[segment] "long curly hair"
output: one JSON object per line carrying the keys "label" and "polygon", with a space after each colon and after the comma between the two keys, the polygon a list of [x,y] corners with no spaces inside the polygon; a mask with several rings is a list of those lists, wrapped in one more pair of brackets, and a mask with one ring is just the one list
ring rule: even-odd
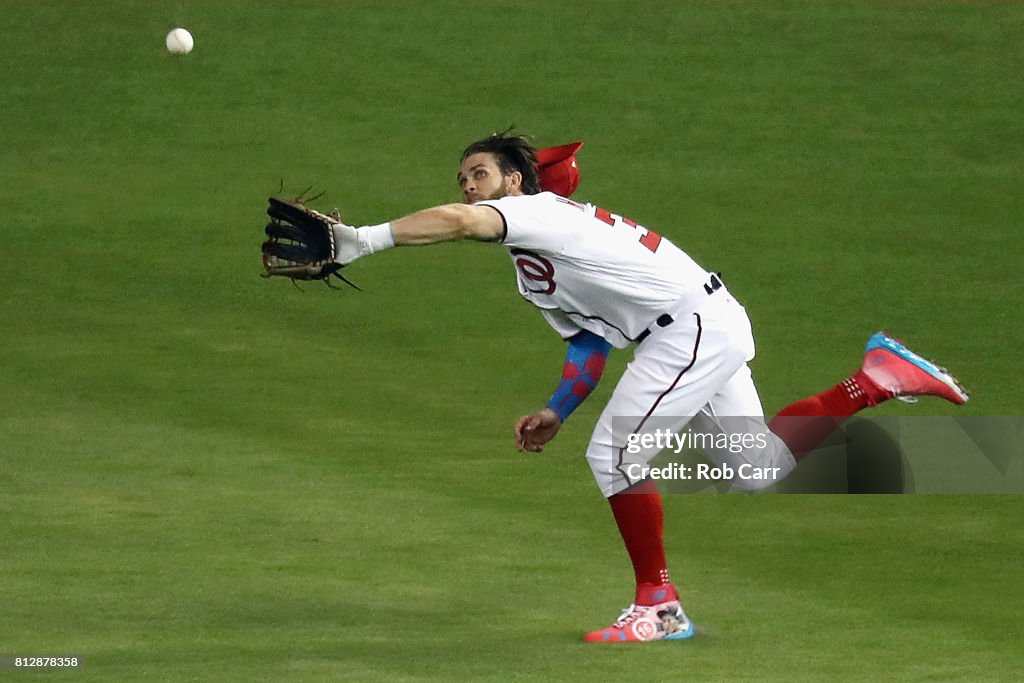
{"label": "long curly hair", "polygon": [[509,129],[493,134],[468,146],[463,152],[461,160],[478,153],[491,153],[495,155],[501,172],[506,175],[518,171],[522,176],[521,188],[524,194],[537,194],[541,192],[537,160],[537,151],[524,136],[515,134]]}

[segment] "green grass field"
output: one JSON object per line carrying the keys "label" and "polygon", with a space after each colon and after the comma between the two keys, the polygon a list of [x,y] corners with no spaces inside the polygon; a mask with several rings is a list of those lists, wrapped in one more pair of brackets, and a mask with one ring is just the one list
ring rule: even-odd
{"label": "green grass field", "polygon": [[[266,195],[314,186],[353,223],[372,223],[459,198],[454,178],[464,144],[513,123],[545,146],[583,138],[581,197],[623,212],[671,237],[708,268],[721,271],[751,313],[760,349],[753,366],[767,412],[846,377],[870,333],[885,328],[947,364],[974,393],[962,415],[1021,415],[1024,140],[1024,4],[997,2],[438,2],[6,1],[1,10],[0,202],[5,216],[0,313],[0,654],[77,654],[86,666],[66,673],[0,670],[1,680],[152,681],[523,680],[862,681],[1012,681],[1021,677],[1024,511],[1018,496],[666,495],[669,563],[699,632],[692,642],[609,649],[581,644],[582,632],[608,623],[631,598],[631,571],[609,512],[582,457],[589,431],[629,354],[616,352],[604,384],[541,456],[515,453],[510,435],[515,418],[545,402],[562,366],[563,344],[516,294],[512,269],[502,249],[476,243],[394,250],[351,267],[362,294],[258,278]],[[163,49],[164,34],[180,24],[196,35],[194,53],[174,58]],[[953,407],[932,400],[877,409],[881,415],[951,415]]]}

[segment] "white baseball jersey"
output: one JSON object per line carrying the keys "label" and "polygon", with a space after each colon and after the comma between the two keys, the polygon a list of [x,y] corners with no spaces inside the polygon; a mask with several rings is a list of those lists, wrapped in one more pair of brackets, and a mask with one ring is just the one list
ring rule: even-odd
{"label": "white baseball jersey", "polygon": [[581,204],[549,192],[534,195],[514,196],[476,202],[496,208],[504,218],[506,231],[504,239],[516,268],[520,294],[540,309],[548,323],[565,339],[586,329],[604,338],[617,348],[624,348],[683,297],[704,286],[710,274],[667,239],[624,217],[611,213],[591,204]]}

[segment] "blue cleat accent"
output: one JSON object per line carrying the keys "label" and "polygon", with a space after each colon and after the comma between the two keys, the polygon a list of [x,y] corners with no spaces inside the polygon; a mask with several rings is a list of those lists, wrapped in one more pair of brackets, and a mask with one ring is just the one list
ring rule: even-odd
{"label": "blue cleat accent", "polygon": [[694,623],[690,622],[685,630],[664,636],[663,640],[683,640],[692,638],[695,633]]}
{"label": "blue cleat accent", "polygon": [[869,352],[875,349],[885,349],[912,363],[936,378],[940,378],[945,374],[942,368],[912,351],[899,341],[879,331],[869,339],[866,346],[865,352]]}

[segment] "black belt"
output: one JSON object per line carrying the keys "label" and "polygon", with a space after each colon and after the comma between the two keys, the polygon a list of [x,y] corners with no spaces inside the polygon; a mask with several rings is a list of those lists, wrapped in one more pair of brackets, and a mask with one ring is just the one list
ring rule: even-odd
{"label": "black belt", "polygon": [[[638,344],[647,338],[652,332],[655,326],[662,328],[670,326],[675,320],[671,315],[666,313],[661,315],[656,319],[655,324],[641,332],[634,341]],[[709,296],[724,286],[720,274],[711,274],[708,282],[703,285],[705,291]]]}

